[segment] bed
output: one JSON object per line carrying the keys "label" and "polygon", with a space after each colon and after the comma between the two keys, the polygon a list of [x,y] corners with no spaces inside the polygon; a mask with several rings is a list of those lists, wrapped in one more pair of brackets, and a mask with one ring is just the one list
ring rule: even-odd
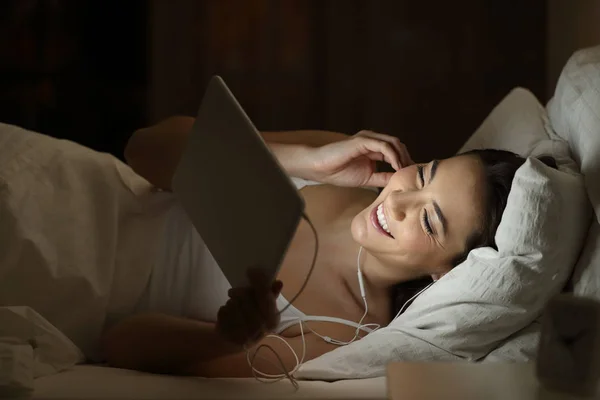
{"label": "bed", "polygon": [[[335,377],[325,374],[319,375],[319,368],[315,368],[303,377],[311,380],[301,380],[297,391],[288,380],[267,384],[251,379],[210,379],[156,375],[92,365],[74,365],[81,355],[76,348],[70,353],[50,359],[41,359],[30,348],[25,356],[45,367],[34,370],[25,370],[22,363],[13,363],[13,371],[22,371],[13,375],[13,392],[2,391],[11,381],[3,373],[10,370],[8,363],[0,364],[0,397],[17,394],[36,399],[92,400],[133,399],[281,399],[286,398],[327,399],[387,399],[387,382],[380,369],[370,375],[363,376],[359,374]],[[600,236],[597,217],[600,210],[600,190],[597,185],[599,170],[589,152],[598,148],[598,142],[581,140],[577,132],[586,121],[579,113],[583,106],[577,101],[583,97],[588,106],[592,103],[592,114],[598,119],[597,111],[600,81],[600,47],[575,54],[567,66],[562,81],[564,95],[553,100],[548,106],[549,113],[560,107],[573,115],[577,129],[568,129],[568,118],[554,119],[551,123],[560,127],[582,172],[588,171],[586,185],[596,217],[592,224],[582,255],[573,275],[576,293],[600,299],[600,271],[587,267],[599,264],[600,256],[597,241]],[[491,361],[504,360],[515,361],[530,360],[534,357],[538,327],[535,322],[498,345],[498,349],[489,353],[487,358]],[[500,120],[512,119],[515,114],[506,111],[508,107],[501,107],[492,112],[484,124],[497,126]],[[585,88],[591,85],[583,70],[594,75],[599,85],[593,91],[578,96],[573,90],[579,86],[570,81],[577,78]],[[521,89],[506,97],[502,103],[514,103],[515,99],[522,98],[525,91]],[[0,361],[10,360],[10,354],[3,353],[2,330],[0,325]],[[588,131],[597,134],[600,124],[584,126]],[[518,137],[525,146],[529,146],[527,134]],[[538,113],[545,108],[536,103],[531,112]],[[38,343],[37,348],[52,347],[53,343]],[[527,113],[519,102],[516,106],[520,114]],[[526,133],[527,125],[512,125]],[[476,132],[472,138],[480,138],[480,132]],[[17,347],[6,347],[15,351]]]}
{"label": "bed", "polygon": [[79,366],[58,375],[37,379],[33,399],[93,400],[140,399],[258,399],[306,399],[321,400],[340,399],[377,400],[387,398],[385,381],[384,377],[361,380],[331,382],[315,381],[300,381],[298,391],[287,380],[269,384],[264,384],[251,379],[214,379],[160,376],[119,369],[90,366]]}

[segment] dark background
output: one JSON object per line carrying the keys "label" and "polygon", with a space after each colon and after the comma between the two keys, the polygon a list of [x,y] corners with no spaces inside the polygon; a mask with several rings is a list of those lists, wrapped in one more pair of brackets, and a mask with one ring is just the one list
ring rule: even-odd
{"label": "dark background", "polygon": [[221,74],[260,130],[325,129],[352,133],[365,128],[397,135],[405,142],[416,160],[448,156],[455,152],[491,110],[515,85],[529,88],[543,103],[548,99],[546,75],[546,0],[465,0],[461,1],[363,0],[110,0],[96,1],[62,0],[1,0],[0,5],[0,120],[58,137],[72,139],[93,148],[120,156],[131,131],[173,114],[194,115],[211,74]]}

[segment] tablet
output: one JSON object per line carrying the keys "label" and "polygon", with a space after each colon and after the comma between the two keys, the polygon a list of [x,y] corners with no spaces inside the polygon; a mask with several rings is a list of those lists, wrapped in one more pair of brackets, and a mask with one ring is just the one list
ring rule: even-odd
{"label": "tablet", "polygon": [[231,285],[235,287],[248,285],[247,270],[251,267],[261,268],[270,278],[275,279],[288,247],[294,235],[304,211],[304,202],[293,183],[281,166],[251,121],[221,78],[215,75],[209,83],[180,161],[173,177],[173,190],[196,229]]}

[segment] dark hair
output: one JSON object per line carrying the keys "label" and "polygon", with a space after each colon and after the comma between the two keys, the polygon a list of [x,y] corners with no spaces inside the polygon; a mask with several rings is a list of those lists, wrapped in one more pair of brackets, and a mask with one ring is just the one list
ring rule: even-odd
{"label": "dark hair", "polygon": [[[452,260],[452,265],[457,266],[465,260],[472,249],[483,247],[492,247],[496,250],[495,235],[505,209],[515,172],[525,163],[525,158],[509,151],[490,149],[472,150],[458,155],[476,157],[481,163],[484,169],[486,188],[484,210],[481,220],[481,226],[468,237],[463,251]],[[432,281],[430,277],[397,284],[392,290],[393,302],[393,314],[394,316],[407,301]],[[543,156],[538,159],[552,168],[557,168],[556,160],[549,156]]]}

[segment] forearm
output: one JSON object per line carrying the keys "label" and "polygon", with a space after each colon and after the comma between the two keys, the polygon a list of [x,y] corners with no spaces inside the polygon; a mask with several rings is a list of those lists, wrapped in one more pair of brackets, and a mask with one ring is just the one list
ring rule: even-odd
{"label": "forearm", "polygon": [[312,148],[321,147],[333,143],[348,139],[347,135],[341,133],[328,131],[306,130],[300,130],[296,131],[272,132],[263,132],[262,136],[272,152],[285,170],[291,176],[306,179],[316,179],[313,175],[314,169],[310,155]]}
{"label": "forearm", "polygon": [[[191,363],[186,371],[184,371],[185,375],[193,375],[210,378],[218,378],[233,377],[238,378],[254,376],[252,366],[260,372],[272,375],[281,375],[284,370],[290,372],[297,366],[297,358],[303,357],[304,362],[311,360],[338,347],[326,342],[312,333],[305,333],[304,337],[300,336],[292,337],[282,337],[278,339],[273,336],[267,336],[249,349],[249,354],[242,352],[225,356],[206,362]],[[251,367],[248,362],[248,356],[252,365]]]}
{"label": "forearm", "polygon": [[177,116],[169,118],[153,126],[135,131],[128,140],[124,153],[126,163],[140,176],[144,178],[154,186],[160,189],[170,191],[172,190],[172,179],[179,163],[189,135],[194,123],[194,118]]}
{"label": "forearm", "polygon": [[[179,162],[187,141],[188,136],[193,126],[195,119],[190,117],[172,117],[154,126],[134,132],[127,144],[125,151],[125,159],[133,170],[156,187],[168,191],[172,189],[171,181]],[[345,139],[346,135],[334,132],[305,130],[307,131],[267,132],[262,134],[264,139],[280,163],[289,175],[307,179],[310,179],[310,165],[305,164],[307,151],[312,147],[317,147]]]}
{"label": "forearm", "polygon": [[277,160],[289,176],[311,180],[313,177],[311,172],[312,168],[312,162],[310,158],[310,146],[295,144],[266,142],[267,144]]}
{"label": "forearm", "polygon": [[104,335],[102,341],[103,353],[108,363],[113,367],[138,370],[156,373],[167,373],[178,374],[186,370],[190,365],[206,362],[242,352],[242,348],[223,339],[216,332],[213,324],[195,320],[158,314],[138,314],[125,319],[108,330]]}
{"label": "forearm", "polygon": [[312,147],[318,147],[348,139],[349,136],[345,134],[337,132],[317,130],[294,130],[296,131],[263,132],[262,135],[265,141],[269,143],[296,144],[304,145]]}

